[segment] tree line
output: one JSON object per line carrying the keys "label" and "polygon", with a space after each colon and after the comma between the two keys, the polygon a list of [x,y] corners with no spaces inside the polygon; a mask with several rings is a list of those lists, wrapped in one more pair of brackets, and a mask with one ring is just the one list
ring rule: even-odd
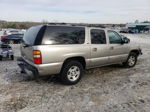
{"label": "tree line", "polygon": [[93,24],[79,23],[56,23],[54,22],[50,23],[46,21],[38,22],[15,22],[1,21],[0,19],[0,29],[4,28],[8,28],[21,29],[28,29],[28,28],[36,25],[45,24],[54,24],[52,25],[57,24],[65,25],[68,24],[74,25],[85,26],[100,27],[109,27],[107,26],[112,27],[123,27],[126,25],[124,24]]}
{"label": "tree line", "polygon": [[44,24],[41,22],[42,23],[38,22],[10,22],[4,21],[0,21],[0,26],[1,30],[3,28],[8,28],[21,29],[28,29],[29,27],[41,24]]}

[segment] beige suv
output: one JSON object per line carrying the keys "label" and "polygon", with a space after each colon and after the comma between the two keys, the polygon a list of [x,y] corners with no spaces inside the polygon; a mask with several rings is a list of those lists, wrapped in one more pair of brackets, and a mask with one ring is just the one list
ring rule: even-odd
{"label": "beige suv", "polygon": [[120,35],[116,31],[100,28],[91,27],[77,26],[69,26],[53,25],[55,26],[47,25],[42,25],[38,26],[35,26],[28,29],[23,38],[23,42],[21,46],[21,52],[22,58],[17,60],[22,72],[26,72],[28,74],[32,74],[36,76],[42,76],[56,74],[60,74],[62,82],[66,84],[76,84],[81,78],[85,69],[87,69],[104,66],[114,64],[122,64],[128,67],[134,67],[137,61],[137,57],[141,54],[141,50],[139,46],[132,43],[131,44],[129,39]]}

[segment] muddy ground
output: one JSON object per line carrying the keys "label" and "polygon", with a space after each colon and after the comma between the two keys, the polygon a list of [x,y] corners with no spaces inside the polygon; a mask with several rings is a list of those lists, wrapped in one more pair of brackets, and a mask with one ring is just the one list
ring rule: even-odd
{"label": "muddy ground", "polygon": [[[71,86],[66,86],[61,84],[58,79],[54,78],[52,80],[48,77],[41,78],[38,83],[25,74],[21,74],[16,61],[7,60],[3,60],[0,64],[0,112],[150,112],[150,35],[127,35],[132,40],[130,41],[135,41],[140,44],[143,50],[143,55],[139,57],[137,65],[133,68],[128,69],[117,65],[93,69],[87,71],[82,79],[78,84]],[[12,45],[15,52],[15,59],[20,56],[19,49],[19,45]]]}

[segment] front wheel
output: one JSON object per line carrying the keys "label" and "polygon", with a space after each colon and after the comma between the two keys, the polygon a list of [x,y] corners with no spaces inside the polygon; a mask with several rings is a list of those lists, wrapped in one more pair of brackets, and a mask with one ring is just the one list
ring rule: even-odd
{"label": "front wheel", "polygon": [[133,52],[132,51],[128,57],[127,61],[124,63],[123,63],[126,67],[131,68],[129,67],[134,67],[136,65],[137,59],[137,54]]}
{"label": "front wheel", "polygon": [[77,61],[70,61],[66,63],[65,63],[64,67],[62,69],[61,76],[61,80],[64,84],[71,85],[75,84],[79,82],[83,74],[83,67],[81,63]]}

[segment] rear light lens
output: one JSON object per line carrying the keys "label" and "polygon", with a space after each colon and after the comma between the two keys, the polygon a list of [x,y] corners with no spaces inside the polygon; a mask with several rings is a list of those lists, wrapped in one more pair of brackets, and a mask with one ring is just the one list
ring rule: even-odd
{"label": "rear light lens", "polygon": [[34,50],[33,52],[33,56],[34,64],[42,64],[42,60],[41,51],[37,50]]}

